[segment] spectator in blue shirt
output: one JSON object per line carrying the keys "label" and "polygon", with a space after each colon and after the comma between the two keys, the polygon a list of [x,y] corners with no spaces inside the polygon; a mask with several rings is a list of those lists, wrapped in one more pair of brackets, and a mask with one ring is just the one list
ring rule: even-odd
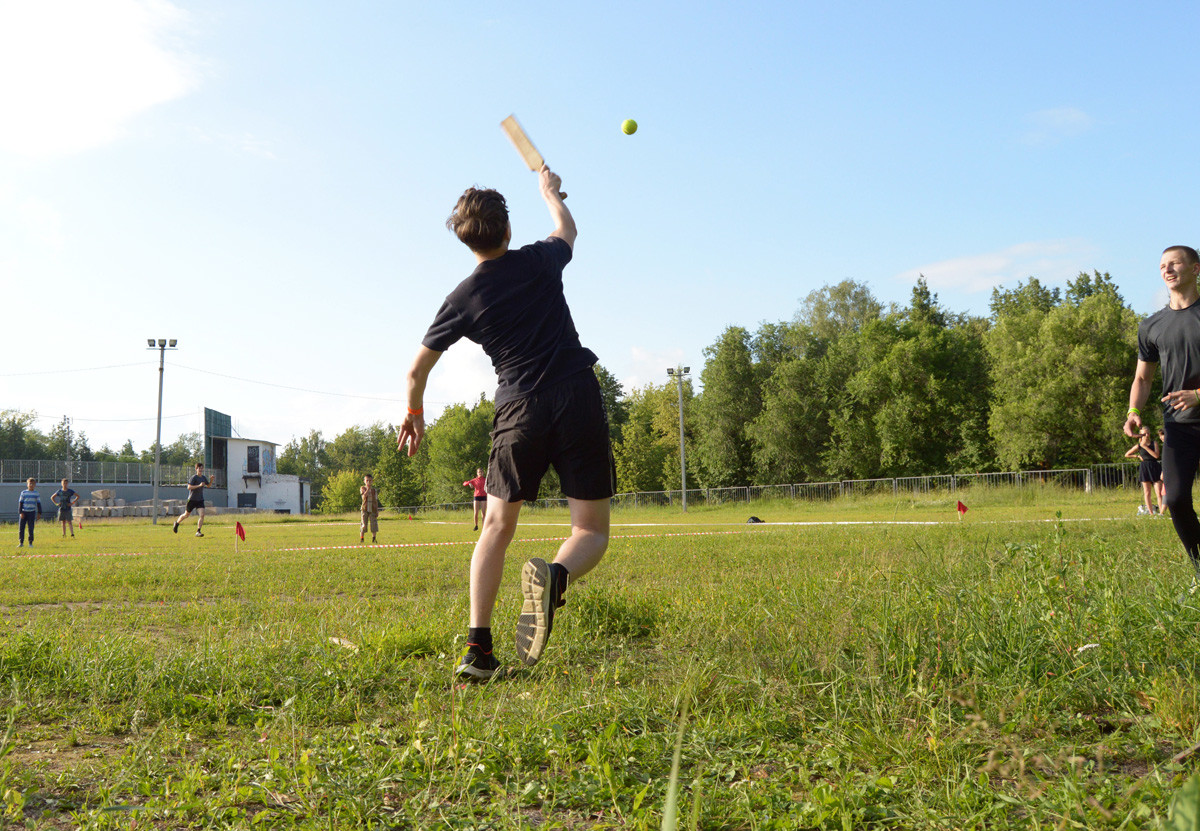
{"label": "spectator in blue shirt", "polygon": [[30,547],[34,545],[34,530],[36,519],[43,515],[43,509],[39,494],[36,490],[36,480],[30,477],[27,481],[27,489],[20,494],[18,507],[20,516],[19,525],[19,547],[23,547],[27,527]]}

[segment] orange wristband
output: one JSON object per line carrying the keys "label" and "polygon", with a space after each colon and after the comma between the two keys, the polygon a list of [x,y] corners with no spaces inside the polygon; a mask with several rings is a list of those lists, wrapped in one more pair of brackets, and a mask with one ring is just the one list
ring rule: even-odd
{"label": "orange wristband", "polygon": [[409,407],[407,409],[408,414],[413,415],[423,415],[423,407],[414,410],[413,408]]}

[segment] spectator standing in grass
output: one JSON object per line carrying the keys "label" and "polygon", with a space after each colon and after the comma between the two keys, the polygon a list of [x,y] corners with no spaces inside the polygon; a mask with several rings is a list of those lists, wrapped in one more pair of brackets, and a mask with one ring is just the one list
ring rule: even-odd
{"label": "spectator standing in grass", "polygon": [[535,665],[542,655],[568,584],[596,567],[607,549],[610,527],[610,500],[615,490],[615,472],[602,396],[594,370],[596,355],[581,344],[564,295],[563,270],[572,258],[577,231],[573,217],[564,203],[560,177],[542,165],[538,185],[555,227],[547,239],[510,251],[512,233],[505,198],[494,190],[470,188],[461,196],[446,224],[475,255],[476,269],[448,295],[428,329],[407,376],[408,409],[398,435],[398,445],[416,453],[424,434],[423,397],[430,372],[444,351],[464,337],[482,345],[498,375],[491,448],[486,475],[487,510],[470,566],[470,618],[466,646],[455,673],[467,680],[489,680],[502,671],[493,653],[491,618],[502,579],[506,551],[513,538],[522,504],[537,497],[541,481],[551,464],[555,467],[568,500],[572,529],[551,563],[533,557],[522,568],[521,586],[524,599],[516,629],[516,652],[526,665]]}
{"label": "spectator standing in grass", "polygon": [[18,503],[19,515],[19,547],[23,547],[27,528],[28,530],[29,546],[33,547],[34,539],[35,520],[43,515],[43,507],[40,500],[40,496],[36,490],[36,480],[30,477],[27,481],[27,488],[20,494]]}
{"label": "spectator standing in grass", "polygon": [[[1160,463],[1161,453],[1147,428],[1143,426],[1140,430],[1138,443],[1125,453],[1126,458],[1140,458],[1138,481],[1142,484],[1144,505],[1139,507],[1139,513],[1156,514],[1155,497],[1157,493],[1156,483],[1161,479],[1162,472]],[[1161,504],[1156,510],[1161,513]]]}
{"label": "spectator standing in grass", "polygon": [[57,506],[58,518],[62,526],[63,537],[66,537],[69,528],[72,539],[74,537],[73,514],[73,507],[78,499],[78,493],[69,487],[69,480],[65,478],[61,480],[61,488],[51,496],[51,501]]}
{"label": "spectator standing in grass", "polygon": [[1162,368],[1162,403],[1165,438],[1162,461],[1166,506],[1193,570],[1190,587],[1176,599],[1182,603],[1200,590],[1200,522],[1193,503],[1192,489],[1200,463],[1200,289],[1196,283],[1200,274],[1200,256],[1193,247],[1171,246],[1164,250],[1160,260],[1160,274],[1169,292],[1169,305],[1142,321],[1138,329],[1138,359],[1129,397],[1129,408],[1123,430],[1128,437],[1138,436],[1143,427],[1140,409],[1147,401],[1157,364]]}
{"label": "spectator standing in grass", "polygon": [[482,468],[477,468],[475,478],[463,482],[463,487],[469,487],[473,489],[473,508],[474,530],[479,531],[480,518],[486,518],[486,503],[487,499],[486,486],[486,477]]}
{"label": "spectator standing in grass", "polygon": [[377,542],[376,536],[378,529],[379,503],[377,491],[373,484],[373,478],[371,474],[365,474],[363,484],[360,488],[361,501],[360,510],[361,515],[360,534],[360,543],[364,542],[365,534],[369,526],[372,536],[372,544]]}

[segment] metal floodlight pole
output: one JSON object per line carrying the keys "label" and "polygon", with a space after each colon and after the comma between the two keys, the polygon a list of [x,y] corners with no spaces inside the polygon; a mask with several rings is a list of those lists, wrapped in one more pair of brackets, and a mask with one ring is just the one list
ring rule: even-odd
{"label": "metal floodlight pole", "polygon": [[176,348],[177,339],[163,339],[147,339],[148,348],[153,349],[157,348],[160,354],[157,419],[154,468],[153,485],[153,493],[152,524],[156,525],[159,513],[159,487],[161,475],[161,433],[163,382],[165,359],[165,352],[168,347],[172,349]]}
{"label": "metal floodlight pole", "polygon": [[667,368],[667,376],[676,378],[678,393],[680,446],[681,481],[682,511],[687,512],[686,483],[686,470],[684,420],[683,379],[690,371],[690,367]]}

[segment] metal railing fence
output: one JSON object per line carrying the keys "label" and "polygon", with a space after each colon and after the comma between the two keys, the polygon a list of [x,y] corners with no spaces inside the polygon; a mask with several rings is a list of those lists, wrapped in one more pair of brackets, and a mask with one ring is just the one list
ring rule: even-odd
{"label": "metal railing fence", "polygon": [[[36,460],[0,460],[0,483],[21,483],[31,478],[44,483],[56,482],[64,478],[77,482],[92,484],[153,484],[154,464],[119,462]],[[193,465],[161,465],[161,484],[177,484],[186,483],[194,473]]]}

